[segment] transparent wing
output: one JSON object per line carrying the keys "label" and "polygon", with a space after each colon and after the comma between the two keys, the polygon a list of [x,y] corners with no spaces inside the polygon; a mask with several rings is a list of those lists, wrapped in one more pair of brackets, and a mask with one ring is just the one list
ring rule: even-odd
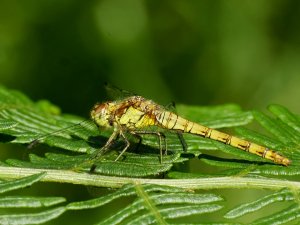
{"label": "transparent wing", "polygon": [[[180,141],[180,143],[184,152],[186,152],[188,147],[181,131],[175,131],[175,132],[177,136]],[[171,102],[165,106],[163,107],[167,110],[177,114],[176,105],[177,104],[173,101]]]}
{"label": "transparent wing", "polygon": [[108,96],[110,99],[111,100],[117,100],[124,99],[124,98],[136,95],[135,93],[130,92],[126,90],[121,89],[113,85],[106,82],[105,82],[104,86]]}
{"label": "transparent wing", "polygon": [[171,102],[164,106],[164,109],[172,112],[177,114],[176,105],[174,101]]}

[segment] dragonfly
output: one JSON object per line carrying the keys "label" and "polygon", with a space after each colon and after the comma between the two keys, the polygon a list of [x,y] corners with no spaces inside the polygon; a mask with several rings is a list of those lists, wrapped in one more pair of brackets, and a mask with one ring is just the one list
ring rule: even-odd
{"label": "dragonfly", "polygon": [[157,136],[159,140],[159,145],[161,158],[162,160],[162,142],[165,142],[165,152],[166,150],[166,137],[162,132],[156,131],[147,131],[147,127],[156,126],[169,131],[174,131],[179,134],[186,133],[203,137],[218,141],[223,143],[262,157],[270,160],[277,164],[288,166],[292,161],[273,150],[249,141],[236,137],[191,121],[182,117],[149,99],[137,95],[133,95],[119,100],[95,104],[90,113],[91,118],[98,127],[112,128],[114,130],[106,143],[95,156],[97,158],[107,151],[116,138],[121,137],[125,142],[125,146],[115,160],[116,162],[124,154],[129,147],[130,143],[125,134],[128,133],[138,137],[148,134]]}

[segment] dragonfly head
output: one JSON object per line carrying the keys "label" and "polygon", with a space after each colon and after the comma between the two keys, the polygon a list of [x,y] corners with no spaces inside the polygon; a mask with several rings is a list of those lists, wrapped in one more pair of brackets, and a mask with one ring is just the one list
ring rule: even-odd
{"label": "dragonfly head", "polygon": [[91,117],[98,126],[107,127],[108,127],[112,126],[111,119],[111,102],[106,102],[104,103],[99,103],[94,106],[90,113]]}

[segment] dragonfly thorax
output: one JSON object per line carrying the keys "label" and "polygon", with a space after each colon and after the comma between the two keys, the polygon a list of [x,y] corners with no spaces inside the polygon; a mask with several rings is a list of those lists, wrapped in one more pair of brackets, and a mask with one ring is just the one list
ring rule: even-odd
{"label": "dragonfly thorax", "polygon": [[122,101],[112,101],[103,103],[99,103],[95,105],[91,111],[91,118],[98,126],[103,127],[125,128],[131,130],[139,129],[143,127],[154,125],[156,121],[156,114],[160,112],[160,107],[156,104],[151,101],[152,100],[147,100],[139,96],[131,96]]}

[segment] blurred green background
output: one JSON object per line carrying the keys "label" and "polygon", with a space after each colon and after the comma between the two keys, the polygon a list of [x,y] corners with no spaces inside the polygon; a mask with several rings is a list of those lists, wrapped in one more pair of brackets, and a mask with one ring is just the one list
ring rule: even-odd
{"label": "blurred green background", "polygon": [[19,89],[35,100],[45,98],[60,106],[66,112],[87,116],[91,107],[95,102],[103,100],[105,95],[102,84],[106,81],[122,88],[155,100],[162,104],[166,104],[171,101],[181,103],[202,105],[219,104],[231,102],[239,104],[245,109],[262,109],[272,102],[282,104],[295,112],[300,112],[299,96],[300,92],[300,26],[300,1],[272,0],[247,1],[231,0],[202,0],[186,1],[174,0],[170,1],[112,0],[70,1],[72,0],[33,1],[0,0],[0,83],[12,88]]}
{"label": "blurred green background", "polygon": [[[0,0],[0,84],[15,89],[19,89],[34,100],[47,99],[60,107],[63,112],[77,114],[87,117],[94,103],[106,99],[103,84],[106,81],[122,88],[155,100],[163,105],[173,101],[180,103],[200,105],[209,105],[229,103],[237,103],[245,109],[264,109],[269,103],[280,103],[296,113],[300,113],[299,95],[300,89],[300,1],[272,0],[168,0],[164,1],[154,0],[97,0],[83,1],[59,0],[43,1],[29,0],[25,1],[9,0]],[[37,191],[42,195],[50,192],[59,196],[67,196],[68,200],[86,199],[87,192],[71,185],[39,184],[41,188],[26,190],[30,193]],[[240,199],[256,196],[257,192],[251,194],[239,195]],[[68,214],[63,217],[67,222],[74,214]],[[97,208],[92,216],[100,216]],[[77,212],[87,218],[91,218],[82,212]],[[230,197],[237,193],[227,192]],[[79,224],[83,221],[74,221],[73,224]],[[25,149],[20,146],[20,152]]]}

